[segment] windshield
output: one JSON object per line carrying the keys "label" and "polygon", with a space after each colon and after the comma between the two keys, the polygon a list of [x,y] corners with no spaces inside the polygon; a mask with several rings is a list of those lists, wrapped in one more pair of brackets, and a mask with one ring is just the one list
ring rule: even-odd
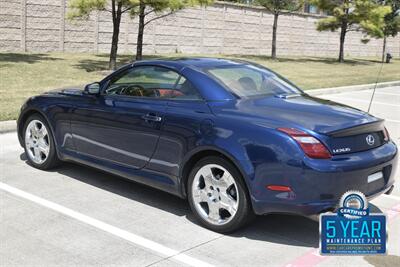
{"label": "windshield", "polygon": [[250,65],[236,65],[234,66],[230,65],[228,66],[219,66],[205,69],[205,71],[218,80],[239,97],[248,97],[260,95],[270,95],[268,94],[277,95],[298,94],[302,93],[297,87],[277,75],[276,74],[265,69]]}

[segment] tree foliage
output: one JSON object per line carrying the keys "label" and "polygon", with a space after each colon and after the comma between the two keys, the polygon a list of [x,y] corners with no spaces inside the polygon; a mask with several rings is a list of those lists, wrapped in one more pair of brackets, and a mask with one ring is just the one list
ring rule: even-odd
{"label": "tree foliage", "polygon": [[256,4],[265,8],[270,12],[274,14],[279,14],[285,11],[286,13],[300,10],[303,6],[304,5],[304,1],[292,0],[279,0],[281,1],[275,0],[255,0]]}
{"label": "tree foliage", "polygon": [[[382,55],[382,62],[386,61],[385,60],[386,50],[387,38],[390,37],[395,37],[398,33],[400,30],[400,0],[379,0],[378,3],[382,5],[390,6],[391,8],[391,12],[385,15],[384,20],[384,22],[382,26],[383,38]],[[382,37],[379,33],[378,35],[371,34],[372,37],[378,38],[382,38]],[[370,39],[366,39],[367,42]]]}
{"label": "tree foliage", "polygon": [[381,4],[386,5],[391,7],[391,12],[387,14],[384,18],[384,20],[383,33],[385,37],[389,37],[390,36],[395,37],[400,31],[400,0],[387,0],[383,1],[379,1]]}
{"label": "tree foliage", "polygon": [[108,0],[69,0],[69,6],[70,10],[67,15],[69,19],[80,18],[88,18],[91,12],[96,11],[94,10],[105,11],[112,13],[113,11],[113,6],[117,8],[119,4],[121,7],[121,13],[132,12],[139,4],[139,0],[116,0],[112,1]]}
{"label": "tree foliage", "polygon": [[91,12],[96,10],[109,12],[112,18],[113,26],[113,32],[111,46],[109,65],[109,69],[115,69],[121,20],[123,14],[129,12],[131,18],[138,17],[139,21],[139,27],[137,39],[137,44],[136,59],[140,60],[142,58],[143,36],[145,26],[155,20],[171,15],[177,11],[190,6],[211,4],[214,0],[71,0],[69,3],[70,10],[68,13],[68,18],[72,19],[79,18],[88,18]]}
{"label": "tree foliage", "polygon": [[90,13],[96,10],[100,11],[104,11],[108,12],[111,16],[113,24],[113,31],[111,43],[111,48],[109,62],[109,69],[116,69],[116,61],[118,48],[119,36],[121,19],[123,13],[129,12],[134,13],[134,10],[139,6],[139,0],[71,0],[69,3],[70,10],[67,15],[69,19],[82,18],[88,19]]}
{"label": "tree foliage", "polygon": [[342,22],[347,22],[346,32],[355,31],[363,31],[370,35],[379,36],[383,36],[382,26],[384,25],[384,18],[386,14],[390,13],[391,9],[389,6],[382,6],[370,0],[353,0],[355,1],[347,0],[340,1],[330,0],[318,0],[314,1],[321,9],[326,11],[333,16],[323,19],[318,22],[317,29],[321,31],[329,30],[334,31],[342,27]]}
{"label": "tree foliage", "polygon": [[139,20],[137,42],[136,60],[142,60],[143,38],[145,26],[153,21],[170,15],[174,13],[179,10],[189,7],[197,5],[208,5],[214,2],[212,0],[135,0],[138,1],[138,6],[131,11],[131,16],[137,16]]}
{"label": "tree foliage", "polygon": [[377,1],[369,0],[311,0],[312,3],[316,5],[321,9],[327,12],[331,16],[320,20],[317,24],[317,30],[322,31],[335,31],[340,29],[340,40],[339,61],[344,62],[344,45],[346,34],[351,31],[361,31],[367,35],[378,37],[383,37],[384,35],[383,29],[385,16],[391,12],[390,6],[380,5]]}

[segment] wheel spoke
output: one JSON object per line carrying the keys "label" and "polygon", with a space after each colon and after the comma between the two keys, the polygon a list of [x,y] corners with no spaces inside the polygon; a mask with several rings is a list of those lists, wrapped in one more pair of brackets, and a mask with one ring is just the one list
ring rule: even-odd
{"label": "wheel spoke", "polygon": [[224,172],[223,176],[216,180],[215,183],[219,188],[220,190],[225,192],[230,186],[234,184],[234,181],[232,177],[228,172]]}
{"label": "wheel spoke", "polygon": [[45,140],[41,140],[38,144],[39,151],[40,151],[47,157],[49,153],[49,146],[43,141]]}
{"label": "wheel spoke", "polygon": [[34,132],[36,135],[40,132],[39,123],[35,123],[34,126],[33,130],[34,128]]}
{"label": "wheel spoke", "polygon": [[32,138],[27,138],[25,142],[26,145],[29,150],[31,148],[34,147],[33,141]]}
{"label": "wheel spoke", "polygon": [[206,187],[208,187],[212,185],[213,176],[212,171],[210,167],[204,167],[199,171],[199,175],[203,177]]}
{"label": "wheel spoke", "polygon": [[47,135],[47,131],[45,127],[42,125],[42,127],[38,130],[37,134],[39,138],[43,138]]}
{"label": "wheel spoke", "polygon": [[215,203],[212,201],[211,200],[208,204],[209,211],[208,216],[208,218],[214,222],[218,222],[220,219],[219,208],[219,204]]}
{"label": "wheel spoke", "polygon": [[194,192],[193,191],[193,196],[194,200],[198,203],[205,202],[207,202],[208,198],[206,190],[202,189],[200,189],[198,190]]}
{"label": "wheel spoke", "polygon": [[234,215],[236,213],[237,209],[237,203],[229,194],[225,192],[221,192],[220,194],[220,198],[221,198],[219,202],[220,206],[220,208],[227,210],[231,215]]}
{"label": "wheel spoke", "polygon": [[41,156],[40,149],[38,147],[34,147],[34,158],[36,163],[37,161],[37,163],[42,161]]}

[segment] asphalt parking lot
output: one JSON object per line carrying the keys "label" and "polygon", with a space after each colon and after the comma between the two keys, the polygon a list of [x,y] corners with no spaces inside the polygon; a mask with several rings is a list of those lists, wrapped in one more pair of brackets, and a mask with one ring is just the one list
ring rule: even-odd
{"label": "asphalt parking lot", "polygon": [[[187,203],[183,200],[159,191],[89,168],[67,163],[53,171],[41,171],[30,167],[14,133],[0,134],[0,265],[6,266],[15,265],[118,265],[143,266],[297,266],[394,266],[400,262],[400,191],[398,186],[390,196],[383,195],[372,201],[373,208],[388,213],[389,236],[388,247],[390,256],[321,257],[318,253],[318,223],[306,218],[283,215],[270,215],[257,218],[250,226],[231,235],[220,235],[205,229],[196,224]],[[400,87],[391,87],[377,90],[371,111],[372,114],[385,119],[392,138],[400,145]],[[366,110],[372,91],[359,91],[355,92],[319,96]]]}

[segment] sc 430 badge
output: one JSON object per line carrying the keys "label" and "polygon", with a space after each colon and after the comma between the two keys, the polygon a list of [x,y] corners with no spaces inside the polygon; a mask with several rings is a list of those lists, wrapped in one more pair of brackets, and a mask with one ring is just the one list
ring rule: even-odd
{"label": "sc 430 badge", "polygon": [[354,255],[377,254],[386,254],[386,241],[387,237],[386,228],[386,215],[377,213],[370,214],[367,199],[363,193],[356,191],[349,191],[342,196],[337,213],[329,213],[321,214],[320,219],[320,253],[324,255]]}

